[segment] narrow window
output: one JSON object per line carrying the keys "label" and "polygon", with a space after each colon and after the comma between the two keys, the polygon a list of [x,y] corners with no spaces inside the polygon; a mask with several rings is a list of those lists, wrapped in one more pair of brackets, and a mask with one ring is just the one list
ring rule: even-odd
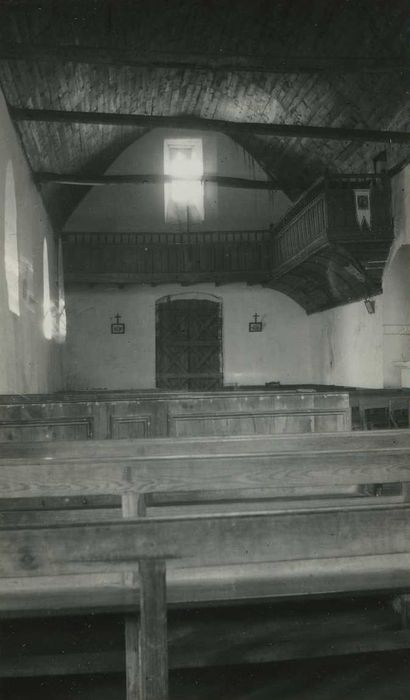
{"label": "narrow window", "polygon": [[4,251],[5,271],[9,310],[18,316],[20,315],[19,269],[19,263],[17,233],[17,214],[15,185],[13,167],[11,161],[9,161],[6,170],[5,193],[5,236]]}
{"label": "narrow window", "polygon": [[46,339],[51,339],[53,336],[53,313],[51,301],[50,286],[49,264],[48,247],[46,237],[43,240],[43,333]]}
{"label": "narrow window", "polygon": [[170,182],[165,183],[165,222],[183,223],[199,222],[204,220],[204,186],[202,180],[204,174],[203,169],[203,152],[201,139],[165,139],[164,144],[164,174],[172,178]]}

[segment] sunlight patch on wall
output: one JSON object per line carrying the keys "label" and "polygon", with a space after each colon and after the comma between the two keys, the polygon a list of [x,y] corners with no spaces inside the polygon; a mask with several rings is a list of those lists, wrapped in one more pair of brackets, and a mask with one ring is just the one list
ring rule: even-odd
{"label": "sunlight patch on wall", "polygon": [[50,290],[50,283],[49,262],[48,247],[46,237],[43,240],[43,334],[46,339],[52,339],[54,327],[53,312]]}
{"label": "sunlight patch on wall", "polygon": [[9,161],[6,169],[5,192],[5,238],[4,255],[5,271],[9,310],[16,315],[20,315],[19,265],[17,233],[17,212],[15,186],[14,174],[12,162]]}
{"label": "sunlight patch on wall", "polygon": [[65,342],[67,333],[66,328],[66,317],[65,294],[64,284],[63,265],[63,259],[62,242],[60,237],[58,245],[57,274],[58,272],[58,307],[57,311],[58,315],[58,322],[57,337],[58,341],[62,343]]}

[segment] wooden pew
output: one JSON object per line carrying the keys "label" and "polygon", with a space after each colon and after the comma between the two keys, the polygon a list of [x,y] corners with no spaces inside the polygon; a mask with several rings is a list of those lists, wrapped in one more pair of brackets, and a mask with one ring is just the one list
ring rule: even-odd
{"label": "wooden pew", "polygon": [[383,430],[372,432],[364,431],[349,432],[305,433],[280,435],[212,437],[200,438],[165,438],[130,440],[119,440],[69,441],[25,443],[13,442],[0,445],[0,458],[2,463],[6,460],[25,459],[72,460],[95,457],[96,460],[111,460],[115,458],[124,458],[156,456],[182,456],[189,449],[192,455],[231,453],[239,451],[243,454],[297,452],[312,451],[367,450],[385,448],[407,448],[410,444],[410,430]]}
{"label": "wooden pew", "polygon": [[163,391],[158,390],[79,392],[42,395],[24,395],[0,396],[0,443],[16,441],[91,440],[164,437],[289,433],[348,430],[352,427],[348,393],[321,388],[282,388],[248,388],[210,392]]}
{"label": "wooden pew", "polygon": [[[171,560],[169,570],[174,572],[174,591],[185,586],[180,602],[186,602],[187,580],[200,586],[224,567],[228,564],[244,573],[244,563],[263,568],[267,580],[274,569],[276,578],[268,591],[270,595],[302,595],[351,590],[406,589],[409,585],[410,555],[406,547],[409,525],[408,505],[369,497],[344,503],[306,501],[306,489],[330,489],[366,483],[392,483],[409,480],[409,435],[405,433],[383,435],[356,434],[338,443],[326,436],[303,436],[302,443],[280,438],[225,439],[211,443],[198,440],[146,443],[137,457],[134,445],[125,446],[113,464],[115,452],[81,456],[57,451],[32,457],[18,455],[2,457],[0,472],[1,493],[20,502],[35,497],[58,498],[116,494],[122,501],[122,511],[129,521],[72,526],[65,524],[51,528],[4,528],[0,534],[1,574],[7,591],[6,578],[11,577],[9,590],[13,593],[16,577],[27,577],[30,585],[23,596],[34,608],[42,609],[35,581],[46,574],[62,578],[70,593],[65,604],[75,610],[78,604],[67,576],[109,575],[118,570],[127,576],[134,567],[127,606],[131,613],[126,626],[129,699],[136,697],[136,676],[154,677],[153,667],[163,669],[157,677],[164,678],[165,563],[148,564],[151,557]],[[144,513],[141,496],[181,499],[181,492],[210,500],[222,490],[225,497],[238,489],[238,499],[253,492],[256,485],[286,497],[285,510],[267,513],[195,518],[140,519],[135,523],[133,516]],[[148,648],[160,648],[162,661],[138,660],[138,623],[135,594],[139,594],[144,645]],[[73,558],[70,526],[81,543]],[[104,556],[97,548],[90,535],[108,546]],[[50,579],[40,579],[47,597],[50,592]],[[288,501],[302,489],[298,508]],[[134,542],[137,525],[140,550],[132,550]],[[60,543],[60,563],[55,563],[57,538]],[[157,685],[149,697],[162,697]],[[137,577],[136,566],[141,557],[144,561]],[[248,578],[254,586],[254,571],[247,571]],[[77,594],[90,603],[82,588]],[[107,600],[101,600],[101,609],[107,609]],[[157,619],[156,628],[148,620]],[[164,549],[157,553],[158,542]],[[176,560],[179,568],[171,568]]]}
{"label": "wooden pew", "polygon": [[[131,518],[102,523],[85,523],[24,528],[2,528],[0,534],[0,576],[4,578],[71,575],[85,573],[104,573],[112,571],[129,571],[130,567],[141,560],[177,560],[202,566],[249,562],[284,562],[314,560],[320,571],[321,561],[335,557],[346,560],[361,556],[364,575],[367,569],[366,558],[404,555],[410,554],[410,505],[383,505],[366,508],[337,508],[289,512],[160,518]],[[349,573],[346,574],[345,591],[349,591]],[[316,590],[314,583],[310,593]]]}
{"label": "wooden pew", "polygon": [[[345,507],[359,505],[369,507],[381,499],[372,490],[361,488],[367,484],[396,484],[409,478],[410,431],[387,431],[375,433],[363,433],[210,439],[148,440],[122,442],[41,444],[16,446],[10,445],[0,460],[0,492],[3,497],[1,519],[4,525],[67,521],[71,519],[105,520],[120,516],[121,498],[126,494],[143,494],[148,515],[158,513],[169,514],[198,510],[214,512],[249,510],[289,510],[308,506],[327,507],[343,502]],[[173,604],[199,603],[208,601],[257,598],[298,593],[298,568],[283,571],[267,562],[250,566],[205,567],[199,563],[193,568],[170,566],[168,571],[169,597]],[[78,591],[72,592],[72,584],[59,581],[51,596],[47,580],[37,591],[37,609],[42,598],[46,609],[65,610],[67,597],[94,609],[132,605],[133,589],[118,575],[109,574],[100,580],[78,576]],[[18,581],[13,589],[0,598],[0,612],[27,614],[27,585]],[[323,580],[323,592],[337,590],[340,573],[335,562],[330,562]],[[403,494],[383,498],[384,503],[401,503]],[[372,575],[383,583],[386,573],[375,570]],[[403,576],[397,576],[398,588],[403,584]]]}
{"label": "wooden pew", "polygon": [[[225,562],[240,563],[244,561],[262,562],[268,560],[274,563],[309,562],[319,573],[323,562],[335,557],[340,561],[343,569],[343,589],[348,592],[354,584],[349,571],[349,562],[360,559],[363,577],[368,579],[368,591],[376,586],[371,577],[372,567],[368,562],[375,558],[390,565],[393,557],[400,555],[409,565],[410,547],[410,506],[393,507],[384,505],[367,509],[331,509],[324,511],[307,510],[299,512],[249,515],[199,516],[187,518],[133,519],[103,524],[93,524],[0,530],[0,576],[6,578],[68,575],[84,572],[126,571],[140,563],[140,636],[127,637],[127,699],[163,700],[167,699],[167,663],[165,561],[173,558],[198,561],[198,541],[208,564]],[[311,568],[307,567],[307,574],[301,578],[301,592],[315,594],[321,590],[311,575]]]}
{"label": "wooden pew", "polygon": [[[391,435],[387,432],[370,439],[366,433],[321,435],[277,436],[273,438],[186,439],[174,440],[169,439],[114,442],[110,441],[90,443],[53,443],[9,445],[2,450],[1,466],[28,462],[34,464],[46,462],[50,465],[72,464],[73,460],[94,469],[98,466],[98,479],[103,474],[102,465],[115,460],[124,464],[127,459],[148,459],[152,465],[154,458],[179,458],[183,459],[200,457],[205,468],[211,459],[247,458],[251,455],[252,462],[275,455],[290,452],[301,457],[307,452],[345,451],[392,448],[405,449],[410,441],[406,431]],[[152,494],[146,494],[146,505],[151,513],[155,514],[155,508],[168,506],[166,513],[177,512],[183,503],[185,513],[190,506],[193,512],[198,512],[206,504],[206,512],[219,511],[224,505],[236,503],[236,508],[243,509],[251,503],[253,509],[266,509],[272,501],[276,508],[289,507],[283,499],[315,497],[323,499],[329,495],[364,496],[364,491],[353,485],[298,485],[283,489],[275,484],[270,488],[266,483],[259,487],[254,483],[238,491],[238,483],[232,493],[221,485],[217,485],[217,491],[204,488],[204,482],[196,493],[191,482],[182,486],[179,494],[171,484],[165,493],[163,487],[158,494],[154,486]],[[65,496],[64,500],[47,497],[31,501],[30,511],[26,514],[27,503],[18,504],[13,500],[13,512],[18,508],[21,524],[53,518],[66,520],[79,517],[75,509],[81,508],[81,517],[101,518],[112,517],[112,508],[120,508],[120,497],[87,494],[87,497]],[[17,514],[3,511],[11,506],[2,498],[2,522],[6,523]],[[72,476],[76,475],[75,468],[71,466]],[[104,483],[102,479],[98,489],[104,488]]]}
{"label": "wooden pew", "polygon": [[[126,490],[142,493],[156,493],[203,490],[210,491],[226,490],[225,480],[235,476],[234,489],[279,488],[283,486],[299,488],[326,485],[367,483],[381,479],[386,482],[402,481],[410,445],[410,431],[404,430],[392,431],[364,432],[265,437],[164,439],[116,442],[38,443],[30,446],[18,444],[3,446],[0,455],[0,485],[2,498],[22,498],[62,496],[66,497],[122,494]],[[332,482],[326,477],[329,467],[335,470]],[[384,465],[384,471],[377,471],[379,465]],[[375,475],[371,474],[372,466],[376,469]]]}

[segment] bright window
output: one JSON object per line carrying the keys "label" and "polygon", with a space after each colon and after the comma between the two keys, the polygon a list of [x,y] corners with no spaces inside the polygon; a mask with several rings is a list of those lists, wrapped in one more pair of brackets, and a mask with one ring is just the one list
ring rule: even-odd
{"label": "bright window", "polygon": [[9,161],[6,170],[5,193],[5,238],[4,249],[5,271],[9,310],[18,316],[20,315],[19,267],[19,263],[17,233],[17,213],[15,187],[14,175],[12,163],[13,162]]}
{"label": "bright window", "polygon": [[43,333],[46,339],[51,339],[53,336],[54,325],[53,314],[53,310],[51,300],[50,285],[49,261],[47,240],[44,237],[43,242]]}
{"label": "bright window", "polygon": [[165,139],[164,144],[164,174],[173,178],[170,182],[165,183],[165,222],[185,223],[204,221],[204,186],[201,180],[204,174],[203,165],[202,139]]}

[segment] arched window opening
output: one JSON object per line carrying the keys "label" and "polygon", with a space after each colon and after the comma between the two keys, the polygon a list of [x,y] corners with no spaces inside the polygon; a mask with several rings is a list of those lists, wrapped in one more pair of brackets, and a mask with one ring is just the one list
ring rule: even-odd
{"label": "arched window opening", "polygon": [[58,330],[57,328],[59,342],[64,342],[66,338],[66,319],[65,296],[64,284],[63,263],[63,257],[62,242],[60,237],[58,247],[58,258],[57,262],[58,284]]}
{"label": "arched window opening", "polygon": [[13,167],[11,161],[9,161],[6,170],[5,193],[5,235],[4,250],[5,272],[8,301],[8,306],[10,311],[18,316],[20,315],[19,269],[19,263],[17,233],[17,212],[15,186]]}
{"label": "arched window opening", "polygon": [[44,237],[43,242],[43,333],[46,339],[51,339],[53,336],[53,311],[51,299],[50,285],[49,261],[47,240]]}

